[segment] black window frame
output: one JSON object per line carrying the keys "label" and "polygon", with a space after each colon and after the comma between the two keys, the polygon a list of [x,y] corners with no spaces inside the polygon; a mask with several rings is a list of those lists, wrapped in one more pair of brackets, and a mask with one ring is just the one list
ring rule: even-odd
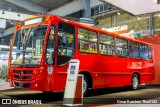
{"label": "black window frame", "polygon": [[[153,53],[152,53],[152,47],[151,46],[148,46],[148,51],[149,53],[148,53],[148,58],[149,60],[152,60],[153,57],[153,55],[152,55]],[[150,55],[150,53],[152,54]],[[150,57],[151,56],[151,57]]]}

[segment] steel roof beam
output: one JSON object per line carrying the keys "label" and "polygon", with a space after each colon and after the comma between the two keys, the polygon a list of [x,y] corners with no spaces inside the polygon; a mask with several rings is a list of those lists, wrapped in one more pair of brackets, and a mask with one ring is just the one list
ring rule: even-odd
{"label": "steel roof beam", "polygon": [[[12,12],[0,10],[0,18],[8,19],[15,20],[23,20],[27,18],[32,16],[33,15],[24,14]],[[19,15],[18,16],[18,14],[19,14]]]}
{"label": "steel roof beam", "polygon": [[82,1],[84,8],[84,17],[85,17],[89,18],[91,15],[90,0],[82,0]]}
{"label": "steel roof beam", "polygon": [[4,30],[4,36],[9,36],[7,35],[13,34],[16,26],[15,26],[8,28]]}
{"label": "steel roof beam", "polygon": [[[104,3],[98,0],[74,0],[71,2],[67,3],[64,5],[52,10],[48,12],[48,14],[52,14],[61,16],[65,16],[79,11],[84,9],[88,11],[85,11],[88,13],[85,13],[89,15],[87,17],[91,14],[90,11],[91,11],[90,8],[98,5],[102,4]],[[88,6],[90,7],[87,7]]]}
{"label": "steel roof beam", "polygon": [[47,13],[48,12],[47,9],[44,8],[34,3],[27,0],[5,0],[7,1],[21,7],[33,12],[42,13]]}

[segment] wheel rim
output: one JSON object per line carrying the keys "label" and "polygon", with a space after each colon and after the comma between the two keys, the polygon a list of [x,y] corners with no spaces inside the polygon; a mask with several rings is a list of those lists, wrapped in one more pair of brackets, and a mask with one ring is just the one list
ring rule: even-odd
{"label": "wheel rim", "polygon": [[87,83],[85,79],[83,81],[83,93],[85,93],[87,89]]}
{"label": "wheel rim", "polygon": [[134,89],[137,88],[138,84],[138,79],[139,78],[135,77],[133,79],[133,87]]}

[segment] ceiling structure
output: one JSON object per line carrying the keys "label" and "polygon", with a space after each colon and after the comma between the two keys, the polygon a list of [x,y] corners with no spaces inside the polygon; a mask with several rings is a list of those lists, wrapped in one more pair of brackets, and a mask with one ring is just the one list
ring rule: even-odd
{"label": "ceiling structure", "polygon": [[[25,19],[31,16],[31,15],[42,14],[53,14],[61,16],[66,16],[82,10],[86,10],[88,11],[91,7],[93,7],[97,5],[103,4],[104,3],[98,0],[0,0],[0,21],[1,19],[5,19],[7,20],[6,23],[7,23],[6,28],[0,28],[0,37],[6,36],[12,34],[13,34],[13,30],[17,24],[17,22]],[[85,4],[89,4],[89,9],[87,8],[85,8]],[[4,35],[1,34],[3,33]]]}
{"label": "ceiling structure", "polygon": [[117,0],[100,0],[108,3],[109,3],[121,9],[130,13],[134,15],[139,15],[149,13],[160,11],[160,0],[118,0],[118,3]]}
{"label": "ceiling structure", "polygon": [[26,14],[44,13],[47,13],[52,10],[72,1],[74,0],[0,0],[0,10],[1,10],[11,11],[18,12]]}
{"label": "ceiling structure", "polygon": [[32,15],[39,14],[46,14],[55,9],[68,3],[74,1],[72,0],[0,0],[0,18],[2,18],[7,19],[7,23],[6,28],[7,29],[11,27],[16,25],[18,20],[23,20],[28,17]]}
{"label": "ceiling structure", "polygon": [[[0,0],[0,20],[2,19],[6,19],[6,23],[7,23],[5,28],[0,27],[0,39],[5,36],[7,36],[13,34],[14,29],[18,22],[19,21],[23,20],[31,16],[31,15],[44,14],[52,14],[61,16],[65,16],[70,15],[77,12],[79,14],[78,12],[81,12],[80,14],[83,14],[82,12],[81,11],[84,11],[84,14],[87,13],[87,12],[90,13],[90,8],[104,3],[98,0]],[[85,5],[89,5],[90,6],[85,6]]]}
{"label": "ceiling structure", "polygon": [[[84,9],[85,6],[80,3],[81,2],[86,0],[0,0],[0,18],[8,19],[7,21],[7,25],[6,29],[16,25],[17,20],[21,20],[26,18],[30,16],[30,15],[41,14],[50,14],[63,13],[63,15],[66,15],[67,11],[69,14],[69,12],[71,13]],[[117,0],[93,0],[90,2],[91,7],[95,5],[98,5],[98,1],[101,3],[100,1],[102,1],[111,4],[124,10],[135,15],[143,14],[158,11],[160,11],[160,5],[158,1],[160,1],[160,0],[118,0],[118,3]],[[91,0],[87,0],[89,1]],[[145,2],[145,6],[144,4]],[[94,4],[95,3],[97,4]],[[9,14],[11,15],[8,15]]]}
{"label": "ceiling structure", "polygon": [[49,11],[50,11],[59,7],[60,6],[61,6],[69,2],[74,1],[72,0],[27,0],[30,1],[48,10]]}
{"label": "ceiling structure", "polygon": [[46,14],[61,6],[63,6],[63,5],[72,1],[74,0],[0,0],[0,18],[2,18],[12,20],[25,20],[23,19],[27,18],[32,15],[39,14]]}
{"label": "ceiling structure", "polygon": [[[9,11],[17,12],[26,13],[30,13],[30,11],[24,8],[22,8],[22,7],[15,4],[9,2],[5,0],[0,0],[0,10]],[[11,1],[12,0],[10,0],[10,1]]]}

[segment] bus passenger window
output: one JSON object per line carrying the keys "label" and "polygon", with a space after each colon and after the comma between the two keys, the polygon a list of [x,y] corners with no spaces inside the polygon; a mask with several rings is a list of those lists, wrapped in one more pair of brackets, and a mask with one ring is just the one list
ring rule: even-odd
{"label": "bus passenger window", "polygon": [[148,46],[144,44],[140,44],[139,46],[140,48],[139,52],[140,50],[140,57],[141,59],[148,60],[149,58],[149,53]]}
{"label": "bus passenger window", "polygon": [[85,29],[79,28],[78,34],[79,32],[78,36],[79,40],[79,49],[81,52],[96,53],[97,53],[97,36],[96,32],[90,31]]}
{"label": "bus passenger window", "polygon": [[118,56],[122,56],[127,57],[128,55],[128,44],[127,40],[116,38],[116,53]]}
{"label": "bus passenger window", "polygon": [[138,43],[137,43],[130,41],[129,44],[129,56],[132,58],[139,58],[139,51],[138,53],[139,48]]}
{"label": "bus passenger window", "polygon": [[110,55],[114,55],[114,37],[103,34],[100,34],[99,41],[99,46],[100,54]]}

